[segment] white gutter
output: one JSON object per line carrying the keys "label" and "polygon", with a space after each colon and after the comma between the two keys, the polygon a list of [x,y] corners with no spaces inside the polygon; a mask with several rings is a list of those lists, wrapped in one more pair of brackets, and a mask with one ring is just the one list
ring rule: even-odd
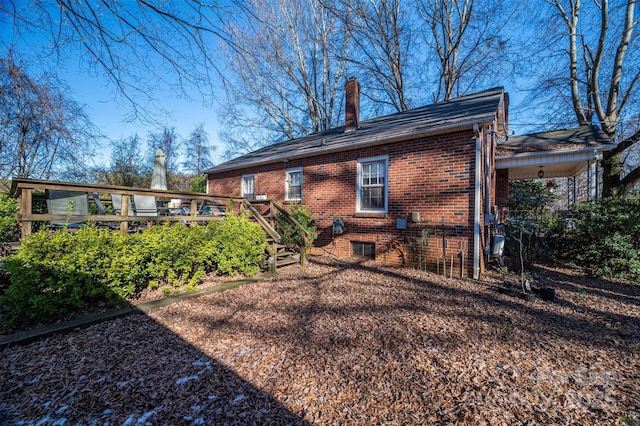
{"label": "white gutter", "polygon": [[481,169],[482,165],[481,150],[482,139],[480,133],[479,126],[476,122],[473,126],[476,139],[475,154],[475,177],[474,200],[474,238],[473,269],[473,279],[479,279],[480,269],[480,260],[479,256],[480,250],[480,236],[481,228],[480,224],[481,212]]}
{"label": "white gutter", "polygon": [[540,151],[511,154],[496,155],[495,160],[495,169],[501,169],[530,165],[543,165],[552,164],[560,162],[589,161],[601,155],[603,151],[607,151],[614,148],[607,145],[593,146],[583,148],[567,150]]}

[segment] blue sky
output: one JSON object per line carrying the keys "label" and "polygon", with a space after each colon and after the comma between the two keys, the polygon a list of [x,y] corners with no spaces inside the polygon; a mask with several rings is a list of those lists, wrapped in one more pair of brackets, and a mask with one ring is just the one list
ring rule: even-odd
{"label": "blue sky", "polygon": [[[7,46],[12,46],[18,61],[22,61],[30,67],[26,70],[35,78],[53,64],[59,72],[58,73],[70,90],[70,96],[81,105],[96,127],[105,137],[99,145],[95,161],[99,165],[108,165],[111,157],[111,146],[109,141],[117,141],[137,134],[145,143],[149,133],[162,131],[163,126],[174,127],[179,136],[186,139],[192,130],[202,122],[209,135],[211,144],[221,153],[223,149],[218,139],[219,125],[215,106],[204,105],[198,93],[192,101],[171,95],[170,88],[161,83],[152,82],[145,90],[154,90],[148,95],[157,101],[154,105],[143,106],[148,114],[156,119],[158,123],[150,123],[138,120],[131,121],[132,105],[120,96],[114,83],[107,80],[103,72],[87,72],[88,67],[80,51],[73,51],[68,47],[79,49],[78,45],[68,44],[60,57],[46,56],[42,52],[51,51],[50,40],[36,33],[32,33],[22,38],[14,34],[10,22],[4,21],[0,28],[0,53],[5,55]],[[511,91],[511,122],[520,121],[515,113],[520,97]],[[153,77],[153,72],[146,73],[144,69],[137,75],[149,76],[149,82]],[[520,134],[524,129],[521,125],[512,127]],[[197,92],[197,88],[186,88],[188,92]],[[429,103],[428,99],[418,105]],[[213,158],[217,163],[220,158]]]}
{"label": "blue sky", "polygon": [[[145,142],[149,133],[162,131],[164,126],[175,127],[177,134],[183,138],[187,138],[193,129],[203,122],[211,143],[220,152],[218,137],[218,124],[215,107],[203,105],[199,93],[196,99],[191,101],[172,96],[169,88],[153,80],[152,72],[136,72],[143,79],[148,76],[144,89],[155,102],[151,103],[143,103],[144,112],[155,119],[155,123],[131,119],[133,109],[129,101],[123,98],[112,81],[108,80],[102,69],[89,72],[86,52],[81,52],[77,41],[70,43],[63,40],[61,49],[54,48],[48,34],[40,33],[27,25],[19,32],[15,32],[14,22],[5,16],[0,16],[0,55],[4,56],[11,50],[17,63],[26,66],[26,72],[33,78],[37,79],[46,74],[56,73],[64,86],[68,96],[81,106],[98,130],[104,137],[99,144],[94,162],[98,165],[108,165],[111,158],[111,142],[130,137],[136,134]],[[28,7],[29,3],[18,0],[17,5],[18,9]],[[30,18],[29,12],[24,9],[25,17]],[[146,101],[136,98],[140,102]]]}
{"label": "blue sky", "polygon": [[[117,141],[138,134],[144,141],[149,133],[161,131],[163,126],[174,127],[182,138],[187,138],[193,129],[202,122],[209,135],[210,141],[214,146],[219,145],[217,134],[219,127],[215,108],[205,106],[199,101],[189,101],[166,95],[166,90],[158,89],[154,96],[158,101],[158,106],[168,112],[157,111],[158,124],[142,122],[138,120],[131,121],[129,117],[131,113],[131,107],[126,100],[118,100],[116,91],[112,84],[107,83],[102,76],[95,77],[76,71],[72,71],[66,75],[66,81],[73,93],[73,97],[79,104],[84,105],[84,110],[98,129],[110,140]],[[104,146],[96,158],[96,162],[103,164],[109,164],[111,150],[105,140]],[[218,146],[218,152],[223,149]]]}

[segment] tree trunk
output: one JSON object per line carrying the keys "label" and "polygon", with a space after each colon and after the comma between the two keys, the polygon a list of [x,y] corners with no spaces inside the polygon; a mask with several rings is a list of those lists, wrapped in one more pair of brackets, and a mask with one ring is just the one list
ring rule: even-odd
{"label": "tree trunk", "polygon": [[620,167],[620,153],[611,154],[614,151],[604,152],[602,163],[603,171],[603,182],[602,180],[603,188],[602,193],[603,197],[615,197],[620,195],[619,192],[621,178]]}

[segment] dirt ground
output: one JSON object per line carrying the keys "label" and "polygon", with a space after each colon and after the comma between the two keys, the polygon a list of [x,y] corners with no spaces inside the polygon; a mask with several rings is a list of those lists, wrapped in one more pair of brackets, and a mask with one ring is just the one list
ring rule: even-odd
{"label": "dirt ground", "polygon": [[371,262],[344,261],[329,257],[314,257],[310,266],[243,287],[182,302],[141,315],[114,320],[26,345],[1,350],[0,424],[47,425],[80,424],[97,425],[330,424],[467,424],[516,425],[521,424],[630,425],[640,421],[640,285],[587,278],[578,270],[538,267],[541,282],[556,289],[556,302],[528,302],[496,290],[505,277],[495,273],[481,281],[442,278],[428,272],[381,267]]}

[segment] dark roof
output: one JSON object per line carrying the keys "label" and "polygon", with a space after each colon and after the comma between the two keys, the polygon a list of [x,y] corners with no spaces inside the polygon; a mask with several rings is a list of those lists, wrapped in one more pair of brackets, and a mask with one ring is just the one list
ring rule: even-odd
{"label": "dark roof", "polygon": [[282,161],[370,146],[427,135],[493,121],[503,98],[504,88],[498,87],[486,91],[385,116],[361,122],[357,130],[344,133],[344,127],[340,127],[304,137],[270,145],[208,169],[206,173],[226,171]]}
{"label": "dark roof", "polygon": [[530,152],[569,150],[600,147],[610,145],[613,149],[614,143],[601,129],[596,126],[580,126],[580,127],[536,133],[521,136],[511,137],[504,143],[498,145],[496,151],[497,155],[507,155]]}

